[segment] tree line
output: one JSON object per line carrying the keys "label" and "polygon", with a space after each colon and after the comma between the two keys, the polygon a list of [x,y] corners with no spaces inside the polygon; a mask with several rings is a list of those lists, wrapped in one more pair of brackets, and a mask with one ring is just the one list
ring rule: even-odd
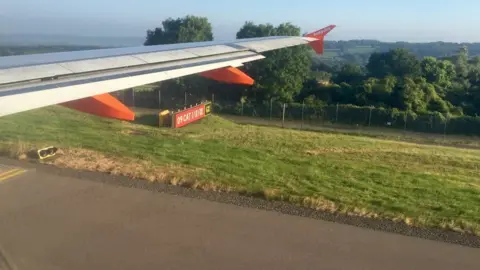
{"label": "tree line", "polygon": [[361,106],[370,106],[386,108],[396,108],[417,113],[437,112],[454,115],[480,115],[480,57],[469,58],[468,48],[463,47],[453,56],[439,59],[429,56],[420,59],[411,52],[403,48],[393,49],[386,52],[378,52],[371,54],[365,67],[355,64],[345,64],[340,68],[332,73],[325,71],[317,71],[317,77],[306,81],[299,96],[300,100],[307,97],[310,102],[351,104]]}
{"label": "tree line", "polygon": [[[183,92],[195,93],[208,97],[213,93],[218,99],[256,104],[268,103],[272,100],[282,102],[304,102],[321,106],[332,104],[350,104],[360,106],[371,106],[381,108],[394,108],[420,114],[430,112],[454,115],[480,115],[480,57],[469,58],[468,46],[463,46],[455,55],[439,58],[428,56],[420,58],[406,48],[394,48],[384,52],[375,52],[370,55],[365,66],[353,63],[347,63],[335,68],[321,63],[314,59],[314,52],[308,46],[299,46],[264,53],[267,59],[244,64],[243,70],[255,79],[255,84],[251,87],[219,83],[197,76],[190,76],[164,82],[161,87],[163,93],[174,95]],[[212,27],[207,18],[190,15],[182,18],[163,20],[162,26],[148,31],[144,45],[168,44],[186,42],[213,41]],[[247,22],[237,31],[236,38],[249,38],[279,35],[296,36],[301,34],[300,28],[290,23],[285,23],[275,26],[271,24],[256,24],[252,22]]]}
{"label": "tree line", "polygon": [[[233,101],[246,100],[250,102],[259,102],[273,98],[286,101],[294,102],[294,95],[298,94],[302,88],[310,73],[312,50],[303,46],[299,46],[265,53],[266,59],[245,64],[243,70],[255,80],[255,86],[249,87],[219,83],[197,76],[190,76],[167,81],[161,84],[162,96],[173,95],[184,92],[195,93],[199,95],[209,96],[213,93],[220,99]],[[188,42],[209,41],[213,40],[212,26],[205,17],[187,16],[183,18],[172,19],[168,18],[162,22],[162,26],[148,31],[145,42],[146,46],[152,45]],[[272,36],[277,35],[296,36],[300,35],[300,28],[289,23],[274,26],[270,24],[255,24],[251,22],[247,22],[237,31],[236,38],[248,38]]]}
{"label": "tree line", "polygon": [[386,52],[395,49],[401,48],[406,49],[422,60],[423,57],[432,56],[438,58],[449,57],[457,54],[462,47],[466,47],[472,56],[480,55],[480,43],[464,43],[442,42],[415,43],[405,42],[383,42],[375,40],[350,40],[346,41],[325,41],[325,45],[326,55],[314,57],[314,61],[326,63],[331,66],[339,67],[346,63],[352,63],[364,66],[368,63],[370,55],[375,52]]}

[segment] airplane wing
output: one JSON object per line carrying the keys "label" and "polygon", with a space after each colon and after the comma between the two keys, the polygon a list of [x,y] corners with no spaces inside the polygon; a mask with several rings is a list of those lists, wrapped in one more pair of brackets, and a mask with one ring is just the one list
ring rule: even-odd
{"label": "airplane wing", "polygon": [[134,120],[134,113],[108,93],[192,74],[196,74],[216,80],[230,83],[253,84],[253,79],[236,68],[247,62],[263,59],[262,52],[294,46],[309,44],[318,53],[323,53],[323,38],[334,26],[330,26],[302,37],[280,36],[262,38],[240,39],[230,42],[205,42],[92,50],[0,57],[0,117],[11,114],[56,104],[60,104],[81,111],[101,116],[125,120]]}

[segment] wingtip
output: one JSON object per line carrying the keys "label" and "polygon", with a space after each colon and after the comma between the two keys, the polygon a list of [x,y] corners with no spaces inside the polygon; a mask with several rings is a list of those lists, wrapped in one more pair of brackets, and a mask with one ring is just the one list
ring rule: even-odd
{"label": "wingtip", "polygon": [[318,30],[305,35],[306,37],[310,37],[317,38],[319,39],[324,37],[331,31],[335,28],[336,28],[336,25],[333,24]]}
{"label": "wingtip", "polygon": [[305,37],[315,38],[316,40],[309,42],[310,47],[319,55],[323,54],[324,50],[324,37],[337,26],[332,24],[319,30],[313,32],[305,35]]}

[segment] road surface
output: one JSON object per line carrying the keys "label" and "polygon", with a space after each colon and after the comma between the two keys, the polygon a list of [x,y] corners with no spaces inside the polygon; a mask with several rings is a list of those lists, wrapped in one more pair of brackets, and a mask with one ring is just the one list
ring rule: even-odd
{"label": "road surface", "polygon": [[289,215],[268,211],[179,196],[143,189],[114,185],[102,182],[51,173],[26,166],[24,170],[14,166],[1,166],[0,174],[0,269],[70,270],[79,269],[99,270],[112,269],[342,269],[463,269],[480,269],[480,249],[382,232],[319,220]]}

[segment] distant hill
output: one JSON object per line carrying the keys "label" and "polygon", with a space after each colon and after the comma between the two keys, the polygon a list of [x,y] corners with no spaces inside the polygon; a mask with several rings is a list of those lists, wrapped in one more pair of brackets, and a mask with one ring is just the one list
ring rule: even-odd
{"label": "distant hill", "polygon": [[0,34],[0,46],[39,46],[37,45],[47,46],[57,45],[80,46],[115,47],[142,46],[144,41],[144,37],[103,37],[81,36],[57,35],[27,34]]}
{"label": "distant hill", "polygon": [[[365,66],[372,52],[378,52],[387,51],[394,48],[406,48],[412,52],[420,58],[427,56],[433,56],[439,58],[448,57],[456,54],[462,46],[467,46],[471,57],[480,55],[480,43],[460,43],[440,42],[420,43],[398,42],[383,42],[375,40],[351,40],[347,41],[325,41],[325,53],[321,56],[315,56],[314,61],[319,61],[332,67],[346,63],[356,63]],[[142,46],[145,38],[143,37],[98,37],[88,36],[54,35],[32,34],[0,34],[0,56],[20,54],[75,50],[79,50],[112,47]]]}
{"label": "distant hill", "polygon": [[67,45],[0,45],[0,56],[26,55],[27,54],[49,53],[56,52],[88,50],[105,48],[109,47],[93,46],[89,46]]}

